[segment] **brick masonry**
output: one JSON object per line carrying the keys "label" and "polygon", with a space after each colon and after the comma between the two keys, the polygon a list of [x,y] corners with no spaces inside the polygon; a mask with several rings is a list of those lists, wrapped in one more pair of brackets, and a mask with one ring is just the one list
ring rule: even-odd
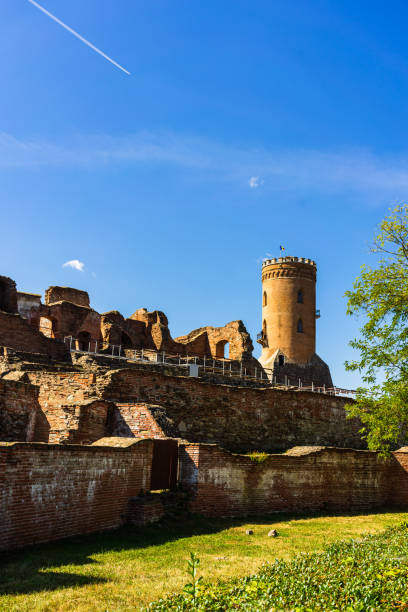
{"label": "brick masonry", "polygon": [[39,331],[30,326],[28,322],[17,314],[11,314],[0,311],[0,345],[22,351],[27,351],[33,353],[40,353],[45,354],[57,360],[69,360],[69,355],[65,346],[62,342],[52,339],[46,337]]}
{"label": "brick masonry", "polygon": [[156,495],[152,496],[148,495],[131,498],[129,501],[127,516],[127,522],[136,526],[143,526],[160,521],[165,515],[165,509],[160,496]]}
{"label": "brick masonry", "polygon": [[[167,375],[147,369],[139,370],[135,368],[108,372],[99,384],[103,398],[116,404],[120,413],[123,405],[123,420],[128,423],[133,435],[144,437],[158,435],[156,427],[160,428],[165,436],[181,438],[191,441],[213,443],[235,452],[245,452],[249,450],[281,451],[296,445],[324,445],[359,448],[364,448],[358,433],[359,421],[346,419],[344,407],[348,399],[309,392],[280,390],[271,388],[260,389],[208,383],[200,379]],[[161,410],[148,410],[140,404],[149,404],[160,406]],[[157,424],[152,424],[152,416]],[[130,412],[134,413],[130,420]]]}
{"label": "brick masonry", "polygon": [[344,407],[347,399],[316,393],[221,384],[173,373],[175,369],[147,365],[113,370],[97,366],[95,370],[69,371],[26,371],[25,376],[38,391],[38,407],[33,441],[70,443],[91,443],[103,436],[117,436],[145,438],[173,437],[192,442],[214,443],[234,452],[246,452],[250,450],[281,451],[296,445],[324,445],[362,448],[363,444],[358,434],[359,422],[346,419]]}
{"label": "brick masonry", "polygon": [[110,439],[107,446],[48,445],[37,443],[0,443],[0,549],[4,550],[41,542],[45,542],[75,535],[118,527],[126,520],[129,499],[149,489],[153,443],[147,440],[139,441],[122,439],[115,441]]}
{"label": "brick masonry", "polygon": [[17,381],[0,379],[0,432],[2,441],[29,441],[33,438],[36,421],[37,410],[39,409],[38,396],[38,389],[29,384]]}
{"label": "brick masonry", "polygon": [[[110,437],[102,439],[92,446],[54,445],[35,443],[0,443],[0,551],[76,535],[118,527],[126,522],[141,525],[160,520],[170,510],[174,511],[180,500],[155,495],[143,496],[150,488],[154,441]],[[296,447],[281,455],[272,455],[260,463],[246,456],[232,454],[214,445],[202,444],[181,444],[178,485],[189,494],[191,511],[210,516],[244,516],[279,512],[342,511],[362,511],[385,506],[405,507],[408,503],[408,448],[399,449],[386,462],[374,452],[322,447]]]}
{"label": "brick masonry", "polygon": [[190,510],[209,516],[234,516],[280,512],[298,512],[326,510],[331,511],[360,511],[383,506],[397,506],[406,505],[408,501],[408,449],[401,449],[393,454],[391,459],[384,461],[375,452],[321,447],[292,449],[289,454],[273,455],[259,463],[244,455],[234,455],[213,445],[188,444],[180,449],[180,484],[191,493]]}

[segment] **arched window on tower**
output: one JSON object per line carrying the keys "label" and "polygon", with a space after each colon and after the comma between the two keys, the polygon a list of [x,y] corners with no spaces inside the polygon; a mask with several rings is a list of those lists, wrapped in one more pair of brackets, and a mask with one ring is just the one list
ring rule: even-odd
{"label": "arched window on tower", "polygon": [[303,292],[300,288],[300,290],[298,290],[297,298],[297,302],[303,304]]}
{"label": "arched window on tower", "polygon": [[266,306],[267,304],[267,295],[266,291],[264,291],[263,296],[263,306]]}
{"label": "arched window on tower", "polygon": [[302,319],[298,319],[297,326],[297,332],[299,333],[303,333],[303,324]]}

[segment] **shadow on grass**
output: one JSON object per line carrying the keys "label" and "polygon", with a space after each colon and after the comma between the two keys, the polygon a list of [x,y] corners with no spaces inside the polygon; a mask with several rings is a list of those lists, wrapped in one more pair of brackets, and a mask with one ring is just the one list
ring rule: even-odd
{"label": "shadow on grass", "polygon": [[[47,544],[40,544],[16,551],[0,553],[0,596],[8,594],[25,594],[93,584],[102,584],[108,582],[107,578],[55,571],[57,567],[85,565],[99,565],[90,555],[152,547],[194,536],[215,534],[227,529],[247,524],[255,525],[259,524],[272,526],[277,522],[336,516],[353,516],[366,515],[368,511],[352,513],[344,513],[324,512],[304,514],[293,514],[280,513],[261,516],[251,516],[236,518],[206,518],[196,515],[163,521],[154,525],[139,528],[128,525],[115,530],[74,537]],[[407,509],[386,508],[369,511],[370,514],[399,513]]]}

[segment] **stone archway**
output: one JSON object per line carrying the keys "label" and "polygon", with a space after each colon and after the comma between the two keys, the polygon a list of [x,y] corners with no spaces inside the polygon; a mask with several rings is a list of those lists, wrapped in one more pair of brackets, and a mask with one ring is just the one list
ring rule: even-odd
{"label": "stone archway", "polygon": [[215,357],[220,359],[229,358],[229,341],[227,340],[221,340],[216,343],[215,348]]}
{"label": "stone archway", "polygon": [[90,333],[86,331],[82,331],[78,334],[77,339],[77,349],[81,351],[89,351],[92,338]]}

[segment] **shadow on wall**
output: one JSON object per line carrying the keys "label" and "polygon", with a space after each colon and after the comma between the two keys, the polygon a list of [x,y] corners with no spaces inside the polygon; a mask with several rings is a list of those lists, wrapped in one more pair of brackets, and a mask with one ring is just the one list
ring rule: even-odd
{"label": "shadow on wall", "polygon": [[[245,525],[250,521],[251,525],[268,525],[272,526],[278,522],[327,516],[357,516],[361,513],[350,514],[346,513],[336,514],[332,513],[292,514],[279,513],[274,515],[252,517],[248,518],[208,519],[196,516],[184,517],[180,522],[180,517],[162,524],[160,528],[155,525],[140,528],[128,526],[103,533],[65,539],[56,543],[38,545],[11,553],[2,553],[2,574],[0,586],[0,595],[15,594],[27,594],[64,588],[107,583],[111,578],[96,578],[90,575],[97,562],[92,557],[96,554],[118,552],[129,550],[141,551],[146,548],[162,545],[179,539],[218,533],[230,528]],[[68,565],[81,566],[90,566],[85,570],[90,573],[78,574],[59,572],[48,572],[47,568],[56,568]],[[373,514],[384,512],[384,510],[369,511]],[[186,547],[186,557],[188,552]]]}

